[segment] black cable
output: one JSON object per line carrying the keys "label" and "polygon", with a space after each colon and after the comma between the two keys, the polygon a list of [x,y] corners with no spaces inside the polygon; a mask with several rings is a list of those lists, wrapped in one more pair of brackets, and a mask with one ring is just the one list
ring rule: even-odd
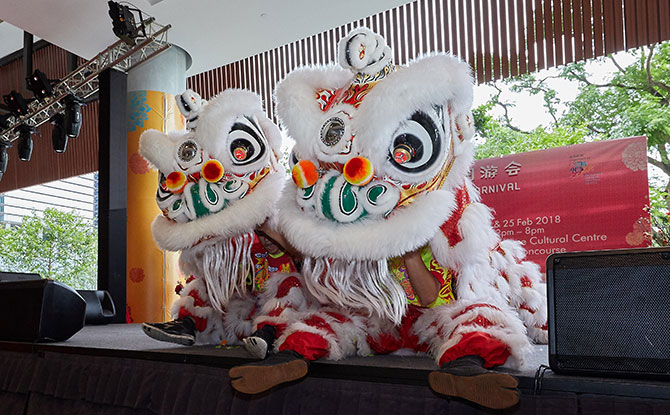
{"label": "black cable", "polygon": [[542,364],[538,368],[535,374],[534,379],[534,386],[533,395],[537,395],[541,394],[542,386],[542,382],[547,369],[550,369],[550,367],[546,365]]}

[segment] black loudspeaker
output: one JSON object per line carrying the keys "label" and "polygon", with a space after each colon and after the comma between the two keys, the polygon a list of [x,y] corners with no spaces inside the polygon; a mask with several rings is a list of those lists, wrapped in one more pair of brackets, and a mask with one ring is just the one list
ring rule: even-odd
{"label": "black loudspeaker", "polygon": [[76,290],[86,302],[85,323],[87,325],[93,325],[106,324],[111,323],[116,314],[114,303],[108,291],[102,290]]}
{"label": "black loudspeaker", "polygon": [[46,279],[0,282],[0,340],[32,342],[65,341],[75,334],[84,326],[86,303],[82,297],[73,289],[61,283]]}
{"label": "black loudspeaker", "polygon": [[35,280],[41,279],[40,275],[36,273],[27,273],[5,272],[0,272],[0,282],[9,281]]}
{"label": "black loudspeaker", "polygon": [[644,248],[638,249],[595,251],[553,254],[547,258],[547,282],[549,314],[549,361],[551,369],[558,373],[585,375],[625,377],[670,378],[670,248]]}

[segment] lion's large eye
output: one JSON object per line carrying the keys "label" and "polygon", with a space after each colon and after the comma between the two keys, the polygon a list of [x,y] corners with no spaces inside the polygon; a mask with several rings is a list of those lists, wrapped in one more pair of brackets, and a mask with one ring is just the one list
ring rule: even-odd
{"label": "lion's large eye", "polygon": [[328,146],[333,146],[340,142],[344,134],[345,128],[344,122],[341,118],[337,117],[332,117],[322,126],[321,133],[321,138],[322,142]]}
{"label": "lion's large eye", "polygon": [[180,144],[177,153],[177,155],[180,161],[184,163],[188,163],[195,159],[198,153],[199,148],[196,142],[192,140],[187,140]]}
{"label": "lion's large eye", "polygon": [[415,112],[411,118],[401,124],[394,134],[394,136],[388,157],[392,164],[403,172],[413,173],[414,172],[421,172],[433,165],[440,155],[441,147],[441,134],[435,122],[426,114],[422,112]]}
{"label": "lion's large eye", "polygon": [[234,165],[245,165],[250,164],[262,158],[266,152],[265,140],[261,131],[254,120],[249,118],[240,119],[234,123],[229,134],[229,151]]}

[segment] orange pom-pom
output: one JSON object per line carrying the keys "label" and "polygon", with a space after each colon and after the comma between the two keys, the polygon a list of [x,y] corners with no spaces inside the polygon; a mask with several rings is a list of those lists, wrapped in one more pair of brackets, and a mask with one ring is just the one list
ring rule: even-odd
{"label": "orange pom-pom", "polygon": [[345,178],[351,185],[362,186],[370,182],[374,175],[374,168],[370,160],[364,157],[359,156],[351,159],[346,162],[343,169],[343,173]]}
{"label": "orange pom-pom", "polygon": [[165,185],[170,192],[175,193],[181,193],[186,185],[186,175],[182,172],[177,171],[173,171],[166,177]]}
{"label": "orange pom-pom", "polygon": [[211,159],[204,163],[201,169],[201,174],[203,178],[207,181],[211,183],[215,183],[219,181],[223,177],[224,171],[223,165],[219,161],[214,159]]}
{"label": "orange pom-pom", "polygon": [[302,160],[295,164],[292,170],[292,177],[295,184],[299,187],[303,189],[308,188],[312,186],[318,181],[319,175],[317,167],[311,161],[307,160]]}

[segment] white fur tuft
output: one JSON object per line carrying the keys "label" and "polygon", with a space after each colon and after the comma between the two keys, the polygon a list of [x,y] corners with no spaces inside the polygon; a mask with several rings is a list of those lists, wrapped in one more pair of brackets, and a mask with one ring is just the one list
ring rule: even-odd
{"label": "white fur tuft", "polygon": [[353,260],[379,260],[401,255],[424,245],[434,236],[440,226],[450,215],[455,205],[452,192],[439,190],[426,194],[407,207],[395,211],[389,218],[367,222],[363,219],[352,224],[340,224],[319,219],[305,212],[298,206],[292,191],[286,191],[279,203],[279,225],[289,242],[300,251],[312,257],[329,257]]}

